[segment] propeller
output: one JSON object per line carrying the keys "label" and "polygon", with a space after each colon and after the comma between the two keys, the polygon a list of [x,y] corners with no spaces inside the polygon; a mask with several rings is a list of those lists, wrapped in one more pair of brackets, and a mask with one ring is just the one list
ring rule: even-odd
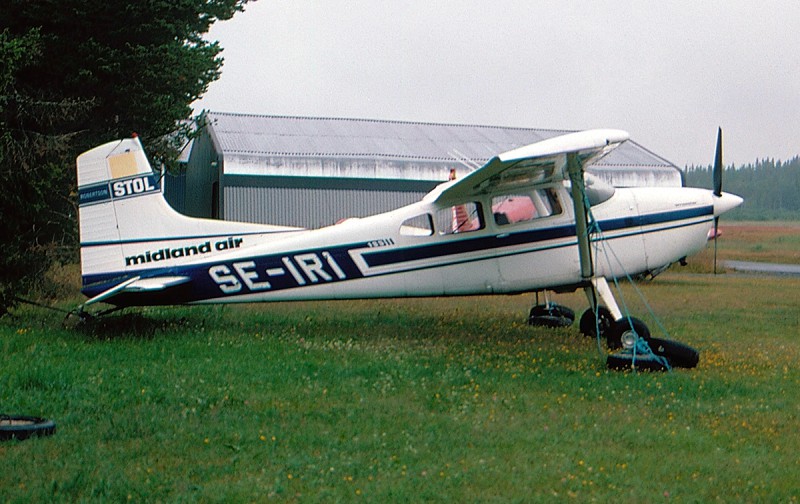
{"label": "propeller", "polygon": [[[722,172],[723,168],[722,163],[722,130],[719,126],[717,138],[715,158],[712,174],[713,188],[713,196],[722,197]],[[717,274],[717,247],[719,216],[715,216],[714,221],[714,274]]]}

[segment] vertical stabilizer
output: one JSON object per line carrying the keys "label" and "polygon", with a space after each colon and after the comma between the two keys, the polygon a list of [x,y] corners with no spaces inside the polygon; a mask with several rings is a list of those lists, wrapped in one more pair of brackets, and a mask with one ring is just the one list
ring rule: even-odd
{"label": "vertical stabilizer", "polygon": [[[163,199],[159,189],[158,180],[151,168],[138,138],[130,138],[105,144],[84,153],[77,158],[78,199],[79,207],[79,227],[81,246],[81,264],[85,282],[86,275],[106,271],[120,271],[124,261],[123,241],[146,237],[145,216],[141,213],[152,213],[171,210]],[[125,211],[125,201],[150,196],[150,203],[136,205],[128,202],[129,211]],[[131,217],[131,222],[124,222],[121,217]],[[136,206],[141,207],[145,211],[137,211]]]}
{"label": "vertical stabilizer", "polygon": [[[224,241],[233,236],[237,237],[237,246],[244,247],[263,241],[265,235],[298,229],[283,227],[188,217],[177,212],[166,202],[161,191],[158,174],[153,172],[138,138],[134,137],[105,144],[84,153],[77,158],[77,169],[82,276],[84,285],[120,281],[148,270],[178,266],[213,255],[208,245],[216,238]],[[187,253],[176,254],[166,253],[179,249]]]}

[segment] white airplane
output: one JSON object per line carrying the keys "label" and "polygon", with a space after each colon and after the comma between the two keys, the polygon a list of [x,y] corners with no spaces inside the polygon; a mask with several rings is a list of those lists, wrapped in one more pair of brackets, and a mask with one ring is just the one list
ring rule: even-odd
{"label": "white airplane", "polygon": [[[82,280],[82,292],[89,298],[78,310],[102,301],[120,307],[147,305],[507,294],[548,291],[564,292],[584,288],[590,307],[581,318],[582,332],[604,335],[613,349],[622,345],[636,359],[637,340],[656,341],[656,353],[674,365],[693,366],[698,361],[692,348],[667,340],[655,340],[641,321],[622,314],[606,279],[659,270],[702,249],[718,216],[742,203],[741,197],[721,192],[721,183],[713,191],[693,188],[613,188],[583,172],[584,168],[628,139],[628,133],[617,130],[591,130],[556,137],[501,154],[467,176],[441,184],[415,204],[370,217],[349,219],[335,225],[314,230],[186,217],[172,209],[163,196],[138,137],[109,142],[77,157]],[[531,322],[547,325],[573,323],[573,311],[549,302],[531,309]]]}

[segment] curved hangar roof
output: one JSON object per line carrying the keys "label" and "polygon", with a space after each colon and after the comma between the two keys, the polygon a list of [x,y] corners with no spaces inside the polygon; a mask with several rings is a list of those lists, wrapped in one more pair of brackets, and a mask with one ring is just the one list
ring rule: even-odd
{"label": "curved hangar roof", "polygon": [[[457,168],[460,177],[467,172],[470,164],[480,166],[497,154],[568,132],[563,130],[352,119],[273,116],[206,112],[207,127],[218,153],[222,154],[224,174],[228,175],[305,176],[427,180],[446,181],[450,168]],[[676,166],[633,141],[629,141],[587,170],[616,186],[681,186],[681,172]]]}

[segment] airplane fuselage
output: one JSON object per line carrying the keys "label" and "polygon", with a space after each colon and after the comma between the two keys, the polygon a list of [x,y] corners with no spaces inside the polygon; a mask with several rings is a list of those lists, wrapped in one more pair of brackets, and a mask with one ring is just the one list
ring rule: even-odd
{"label": "airplane fuselage", "polygon": [[[446,208],[427,199],[400,209],[315,230],[264,232],[243,225],[238,233],[192,234],[155,242],[144,238],[120,244],[101,244],[85,247],[85,255],[106,256],[105,247],[122,247],[123,262],[115,272],[84,276],[84,294],[94,296],[127,277],[189,277],[191,288],[173,288],[165,292],[122,294],[114,299],[114,304],[166,304],[467,295],[525,292],[552,288],[577,287],[587,279],[582,278],[570,191],[560,182],[548,189],[548,210],[518,222],[507,222],[491,210],[499,208],[498,197],[509,199],[509,195],[489,194]],[[708,190],[684,188],[618,188],[611,197],[591,207],[592,221],[603,234],[592,234],[593,265],[597,276],[616,277],[658,269],[702,249],[714,221],[714,203]],[[458,213],[466,204],[470,225],[459,228]]]}

